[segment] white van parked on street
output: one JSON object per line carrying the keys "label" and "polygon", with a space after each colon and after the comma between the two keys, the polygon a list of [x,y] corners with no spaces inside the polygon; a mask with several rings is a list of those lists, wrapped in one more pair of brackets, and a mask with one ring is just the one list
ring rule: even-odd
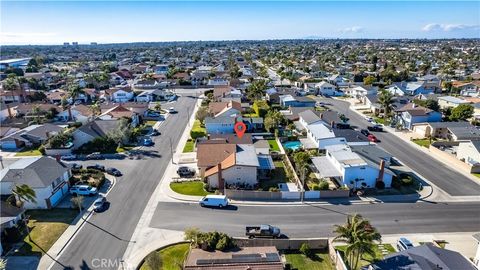
{"label": "white van parked on street", "polygon": [[224,195],[208,195],[204,197],[199,201],[200,206],[205,207],[205,206],[216,207],[222,208],[228,206],[228,198]]}

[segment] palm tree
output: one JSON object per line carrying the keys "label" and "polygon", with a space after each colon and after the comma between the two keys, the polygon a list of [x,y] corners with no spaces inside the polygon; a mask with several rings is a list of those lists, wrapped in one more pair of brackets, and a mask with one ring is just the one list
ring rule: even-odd
{"label": "palm tree", "polygon": [[21,184],[23,185],[15,185],[12,189],[12,193],[16,200],[17,207],[22,208],[25,202],[29,202],[36,203],[36,194],[34,190],[29,186],[25,184]]}
{"label": "palm tree", "polygon": [[15,102],[14,93],[14,91],[18,89],[18,81],[16,80],[16,76],[14,73],[10,73],[7,78],[7,79],[4,80],[3,85],[3,89],[10,92],[12,98],[12,102]]}
{"label": "palm tree", "polygon": [[[67,86],[68,97],[71,99],[72,99],[72,105],[75,101],[75,100],[79,95],[84,93],[83,89],[80,87],[78,83],[73,83]],[[69,116],[69,120],[72,120],[71,108],[71,104],[68,108]]]}
{"label": "palm tree", "polygon": [[377,241],[381,240],[381,236],[368,220],[364,219],[360,214],[356,214],[353,216],[348,216],[347,219],[346,224],[342,225],[335,225],[334,231],[337,235],[334,239],[334,241],[342,241],[347,243],[347,247],[345,253],[347,256],[347,260],[352,268],[353,269],[357,269],[360,260],[363,254],[369,254],[374,255],[374,246],[373,241]]}
{"label": "palm tree", "polygon": [[32,112],[32,115],[36,118],[34,118],[36,123],[39,124],[40,122],[40,118],[41,110],[39,106],[37,105],[35,105],[32,109],[31,114]]}
{"label": "palm tree", "polygon": [[100,103],[97,102],[93,103],[90,107],[90,109],[93,115],[92,114],[92,118],[93,118],[101,113],[101,109],[99,104]]}
{"label": "palm tree", "polygon": [[386,90],[383,90],[379,93],[378,98],[378,102],[382,107],[384,114],[384,118],[385,120],[387,116],[394,108],[394,104],[393,106],[394,101],[393,98],[393,94]]}

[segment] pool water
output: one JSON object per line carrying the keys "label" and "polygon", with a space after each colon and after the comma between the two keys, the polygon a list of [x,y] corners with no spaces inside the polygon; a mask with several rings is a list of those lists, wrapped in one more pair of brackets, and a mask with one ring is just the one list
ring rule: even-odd
{"label": "pool water", "polygon": [[284,148],[290,149],[292,150],[296,150],[301,148],[302,146],[301,142],[299,141],[290,141],[283,143]]}

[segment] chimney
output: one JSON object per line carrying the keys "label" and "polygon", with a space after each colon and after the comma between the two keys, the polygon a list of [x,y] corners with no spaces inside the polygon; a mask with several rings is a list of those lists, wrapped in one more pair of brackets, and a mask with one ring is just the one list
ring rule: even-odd
{"label": "chimney", "polygon": [[60,155],[57,154],[55,157],[56,161],[60,163],[61,159],[60,160]]}
{"label": "chimney", "polygon": [[224,191],[225,187],[224,178],[223,180],[222,173],[222,166],[220,162],[217,166],[218,170],[218,178],[219,186],[219,190],[222,194],[226,193]]}
{"label": "chimney", "polygon": [[331,121],[330,126],[332,127],[330,128],[335,128],[335,121]]}
{"label": "chimney", "polygon": [[9,117],[9,118],[13,118],[10,106],[9,104],[6,104],[7,109]]}
{"label": "chimney", "polygon": [[385,162],[386,161],[382,160],[380,162],[379,168],[379,172],[377,180],[377,182],[383,182],[384,173],[385,167]]}

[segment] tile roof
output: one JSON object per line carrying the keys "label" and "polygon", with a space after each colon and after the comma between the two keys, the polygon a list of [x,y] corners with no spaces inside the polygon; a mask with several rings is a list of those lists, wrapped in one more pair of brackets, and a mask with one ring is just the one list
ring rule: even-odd
{"label": "tile roof", "polygon": [[200,167],[211,167],[216,165],[227,158],[231,154],[236,152],[236,144],[226,144],[228,143],[220,144],[202,143],[197,143],[197,165]]}

